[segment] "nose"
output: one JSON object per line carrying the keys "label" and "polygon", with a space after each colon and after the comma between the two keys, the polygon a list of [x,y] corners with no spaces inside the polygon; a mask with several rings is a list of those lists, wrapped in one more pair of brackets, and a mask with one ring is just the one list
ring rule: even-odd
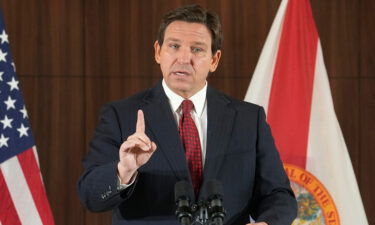
{"label": "nose", "polygon": [[177,59],[177,61],[181,64],[186,64],[191,62],[192,54],[190,50],[191,49],[185,48],[180,48],[178,52]]}

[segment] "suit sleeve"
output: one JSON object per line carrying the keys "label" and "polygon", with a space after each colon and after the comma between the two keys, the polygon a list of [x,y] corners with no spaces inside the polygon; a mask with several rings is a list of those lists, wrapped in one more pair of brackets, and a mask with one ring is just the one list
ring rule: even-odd
{"label": "suit sleeve", "polygon": [[270,225],[290,225],[295,218],[297,211],[297,205],[295,197],[291,189],[289,180],[285,172],[279,155],[274,143],[270,128],[266,122],[265,115],[263,108],[260,108],[258,115],[258,127],[257,152],[255,185],[251,207],[252,217],[257,221],[262,222],[262,221],[266,222]]}
{"label": "suit sleeve", "polygon": [[122,138],[119,120],[114,107],[110,105],[106,105],[101,111],[99,120],[99,124],[95,131],[92,139],[90,143],[90,151],[83,161],[85,171],[78,181],[78,192],[82,203],[91,211],[98,212],[111,210],[125,201],[128,196],[132,193],[137,182],[137,180],[131,186],[124,190],[119,188],[117,173],[117,164],[119,160],[119,148],[122,143]]}

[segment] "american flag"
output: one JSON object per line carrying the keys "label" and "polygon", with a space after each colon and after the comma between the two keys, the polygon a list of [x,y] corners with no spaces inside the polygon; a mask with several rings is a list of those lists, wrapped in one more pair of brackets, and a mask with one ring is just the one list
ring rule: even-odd
{"label": "american flag", "polygon": [[0,11],[0,169],[0,225],[24,225],[28,224],[33,225],[53,225],[54,221],[45,190],[40,171],[36,149],[33,138],[27,113],[21,93],[18,79],[16,78],[15,68],[10,51],[8,36],[5,29],[2,13]]}

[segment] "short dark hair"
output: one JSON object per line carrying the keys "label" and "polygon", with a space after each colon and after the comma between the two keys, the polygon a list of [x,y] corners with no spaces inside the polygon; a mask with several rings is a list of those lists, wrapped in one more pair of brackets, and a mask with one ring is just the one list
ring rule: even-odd
{"label": "short dark hair", "polygon": [[158,36],[158,42],[160,46],[163,44],[165,31],[168,25],[175,21],[183,21],[193,23],[199,23],[204,25],[210,30],[212,39],[212,44],[211,46],[212,54],[215,54],[217,50],[221,49],[222,40],[223,38],[220,21],[218,16],[215,12],[207,10],[196,4],[191,5],[187,5],[173,10],[166,13],[162,19],[159,29]]}

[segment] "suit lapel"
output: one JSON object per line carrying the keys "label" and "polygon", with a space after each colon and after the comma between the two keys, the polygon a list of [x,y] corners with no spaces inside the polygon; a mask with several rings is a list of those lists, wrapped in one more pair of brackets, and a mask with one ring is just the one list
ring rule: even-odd
{"label": "suit lapel", "polygon": [[144,113],[146,122],[150,129],[153,135],[156,139],[155,141],[158,147],[157,151],[162,151],[169,163],[176,176],[180,180],[190,180],[189,172],[185,158],[183,147],[181,143],[180,138],[175,120],[172,113],[170,105],[160,82],[156,87],[151,90],[144,100],[145,104],[143,105],[142,109]]}
{"label": "suit lapel", "polygon": [[[160,82],[157,86],[150,90],[144,99],[144,103],[141,107],[145,115],[146,124],[150,127],[151,132],[156,139],[156,143],[158,146],[158,150],[163,152],[176,176],[180,180],[184,180],[191,181],[186,161],[183,147],[181,143],[176,122],[174,118],[167,98]],[[215,179],[224,160],[223,156],[227,151],[231,135],[235,114],[235,110],[229,106],[230,101],[220,93],[208,86],[207,91],[207,132],[206,159],[203,174],[203,182],[211,179]]]}
{"label": "suit lapel", "polygon": [[213,89],[209,87],[207,91],[207,116],[208,120],[207,125],[207,140],[206,159],[204,169],[203,177],[204,181],[208,181],[210,179],[215,179],[223,162],[224,158],[223,156],[226,152],[230,141],[235,114],[235,110],[229,106],[230,101],[226,98],[220,93]]}

